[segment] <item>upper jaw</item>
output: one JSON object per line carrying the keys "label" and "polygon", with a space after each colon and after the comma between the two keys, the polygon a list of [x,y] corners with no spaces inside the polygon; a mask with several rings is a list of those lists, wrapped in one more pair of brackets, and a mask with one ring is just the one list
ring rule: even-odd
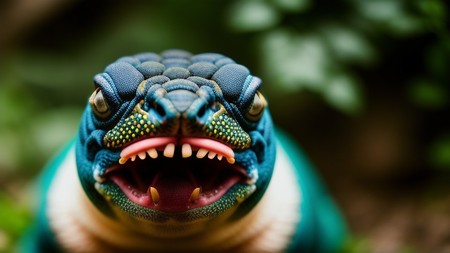
{"label": "upper jaw", "polygon": [[235,153],[230,147],[220,142],[207,138],[185,137],[178,138],[174,137],[154,137],[141,140],[126,147],[121,151],[120,155],[119,164],[125,164],[130,159],[135,162],[137,156],[142,160],[146,159],[147,155],[154,159],[158,157],[158,151],[163,151],[163,155],[168,158],[174,157],[176,146],[180,146],[182,158],[188,158],[192,156],[192,151],[197,151],[196,157],[201,159],[206,156],[210,159],[213,159],[217,156],[218,161],[224,158],[231,164],[235,164]]}

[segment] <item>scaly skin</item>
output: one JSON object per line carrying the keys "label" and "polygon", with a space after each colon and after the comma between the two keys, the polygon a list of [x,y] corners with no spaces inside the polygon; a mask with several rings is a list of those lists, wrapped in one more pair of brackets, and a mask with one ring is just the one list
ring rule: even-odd
{"label": "scaly skin", "polygon": [[[76,205],[81,216],[96,217],[90,224],[96,228],[87,230],[75,219],[67,223],[78,233],[86,233],[85,239],[93,251],[122,247],[128,244],[97,239],[119,227],[118,233],[137,230],[138,235],[145,234],[150,241],[156,238],[172,238],[174,242],[181,242],[185,238],[198,238],[201,242],[209,234],[219,230],[228,237],[237,227],[241,238],[252,232],[237,224],[253,220],[257,224],[271,224],[267,206],[279,203],[290,207],[294,222],[286,224],[286,235],[274,236],[274,250],[269,252],[288,251],[297,252],[301,250],[307,252],[335,250],[342,241],[343,227],[332,203],[325,197],[318,181],[303,161],[291,156],[292,161],[277,162],[279,169],[292,171],[292,186],[288,185],[286,189],[294,189],[286,199],[278,202],[275,188],[263,199],[272,177],[278,149],[298,156],[294,146],[280,134],[280,143],[289,149],[278,148],[270,115],[264,98],[259,91],[261,80],[251,74],[247,68],[220,54],[206,54],[192,55],[186,51],[172,50],[161,54],[145,53],[119,59],[94,78],[95,90],[84,113],[75,143],[76,168],[83,192],[81,196],[73,189],[75,199],[87,199]],[[61,174],[70,174],[69,169],[56,168],[75,167],[68,162],[71,153],[70,148],[61,154],[61,161],[51,170],[42,210],[40,246],[29,246],[28,251],[45,252],[59,248],[71,249],[60,235],[65,232],[64,225],[59,225],[62,214],[69,214],[70,210],[57,211],[61,193],[52,181],[63,182]],[[134,250],[165,249],[178,251],[170,243],[164,247],[155,242],[132,245]],[[253,252],[261,249],[252,246],[250,242],[237,243],[231,247],[237,252]],[[184,250],[215,252],[218,248],[207,249],[186,243]],[[279,174],[273,185],[282,184]],[[335,227],[326,228],[325,220]],[[56,241],[48,239],[56,233]],[[327,211],[320,211],[321,206],[326,206]],[[94,224],[98,219],[106,221]],[[265,232],[260,230],[262,239]]]}
{"label": "scaly skin", "polygon": [[[168,51],[161,55],[145,54],[122,58],[107,67],[105,72],[95,77],[95,82],[109,108],[103,116],[90,106],[85,113],[77,144],[77,156],[78,172],[84,189],[95,205],[106,213],[112,213],[111,209],[117,207],[132,217],[141,217],[154,222],[163,222],[171,219],[186,221],[216,217],[239,204],[236,215],[243,215],[255,205],[264,193],[273,170],[275,148],[270,117],[268,112],[257,112],[259,117],[246,116],[251,108],[261,82],[257,77],[253,77],[244,66],[233,63],[230,59],[218,54],[207,54],[194,56],[180,51]],[[247,177],[246,182],[241,181],[232,187],[218,200],[208,205],[178,212],[163,212],[159,210],[142,206],[131,201],[115,183],[105,179],[107,169],[117,165],[123,147],[139,140],[156,137],[173,137],[179,140],[182,137],[208,138],[231,147],[235,154],[235,164],[243,168]],[[225,166],[226,157],[220,162]],[[129,160],[124,166],[134,163]],[[146,161],[151,159],[147,156]]]}

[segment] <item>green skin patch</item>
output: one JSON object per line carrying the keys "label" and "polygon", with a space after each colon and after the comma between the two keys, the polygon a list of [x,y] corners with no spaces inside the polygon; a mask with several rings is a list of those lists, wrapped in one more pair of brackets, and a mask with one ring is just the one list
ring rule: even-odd
{"label": "green skin patch", "polygon": [[203,130],[211,137],[225,142],[229,144],[233,147],[237,149],[244,149],[249,148],[251,144],[251,140],[249,135],[245,132],[233,118],[228,115],[224,107],[221,105],[221,109],[213,115],[209,121],[204,125]]}

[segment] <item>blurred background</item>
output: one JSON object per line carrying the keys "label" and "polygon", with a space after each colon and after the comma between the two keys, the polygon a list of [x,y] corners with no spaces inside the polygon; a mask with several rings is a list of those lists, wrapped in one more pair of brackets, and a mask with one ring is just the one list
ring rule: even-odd
{"label": "blurred background", "polygon": [[120,56],[146,51],[160,52],[171,47],[185,49],[194,53],[217,52],[225,54],[250,68],[252,72],[264,80],[263,92],[268,99],[275,123],[293,135],[312,161],[343,212],[353,236],[346,246],[346,252],[450,252],[450,42],[448,1],[440,0],[342,0],[336,1],[314,0],[242,0],[222,1],[202,0],[182,1],[168,0],[164,1],[8,0],[0,3],[0,252],[10,252],[32,219],[35,196],[30,189],[46,161],[76,134],[79,119],[88,97],[93,90],[92,77]]}

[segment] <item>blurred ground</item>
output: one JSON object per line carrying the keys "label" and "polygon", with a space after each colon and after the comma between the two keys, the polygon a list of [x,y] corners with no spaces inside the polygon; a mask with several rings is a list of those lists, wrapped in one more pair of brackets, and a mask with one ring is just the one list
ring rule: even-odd
{"label": "blurred ground", "polygon": [[264,80],[264,90],[276,123],[294,136],[317,167],[319,173],[342,209],[354,236],[347,248],[347,252],[450,252],[450,119],[449,88],[450,44],[448,4],[442,0],[390,1],[341,0],[337,1],[314,0],[150,1],[123,2],[117,1],[89,1],[22,0],[0,2],[0,144],[0,251],[9,252],[31,220],[30,208],[34,199],[29,190],[45,161],[76,133],[79,118],[92,88],[92,76],[120,56],[145,51],[159,52],[169,48],[181,48],[194,52],[220,52],[251,68],[253,72]]}
{"label": "blurred ground", "polygon": [[[419,150],[414,150],[414,137],[418,133],[410,129],[410,122],[406,122],[392,108],[388,111],[377,111],[365,118],[344,122],[348,120],[329,111],[321,115],[330,121],[326,126],[307,116],[300,121],[305,123],[300,127],[296,126],[288,127],[299,139],[314,161],[342,209],[351,229],[357,237],[351,249],[360,252],[450,252],[450,199],[447,174],[436,175],[432,172],[426,170],[420,165]],[[318,128],[323,130],[328,129],[329,133],[320,139],[312,135]]]}

